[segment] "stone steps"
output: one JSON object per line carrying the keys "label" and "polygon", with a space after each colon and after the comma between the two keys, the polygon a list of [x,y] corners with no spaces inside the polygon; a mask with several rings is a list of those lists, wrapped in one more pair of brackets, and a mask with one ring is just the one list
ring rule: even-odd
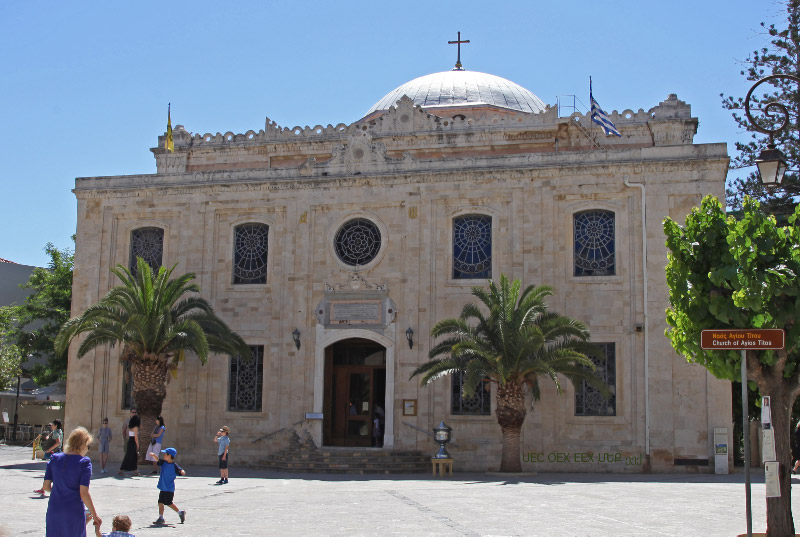
{"label": "stone steps", "polygon": [[379,449],[351,448],[330,448],[314,449],[304,447],[276,452],[258,463],[259,467],[273,470],[303,473],[364,474],[427,473],[431,468],[430,457],[418,451],[395,451]]}

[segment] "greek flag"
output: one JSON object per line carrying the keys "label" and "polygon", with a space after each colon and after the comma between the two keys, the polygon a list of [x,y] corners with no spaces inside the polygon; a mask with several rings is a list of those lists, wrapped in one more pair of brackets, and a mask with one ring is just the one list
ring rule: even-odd
{"label": "greek flag", "polygon": [[603,130],[606,136],[613,134],[621,138],[620,132],[617,129],[604,110],[599,105],[592,95],[592,82],[590,76],[590,91],[591,117],[592,121],[600,126]]}

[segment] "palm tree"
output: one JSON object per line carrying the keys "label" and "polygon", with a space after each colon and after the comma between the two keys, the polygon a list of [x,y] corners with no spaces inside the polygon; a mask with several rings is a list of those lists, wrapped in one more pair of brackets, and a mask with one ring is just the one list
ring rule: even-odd
{"label": "palm tree", "polygon": [[[77,355],[79,359],[98,346],[122,344],[121,361],[130,362],[133,381],[133,395],[142,423],[141,431],[148,433],[154,429],[156,417],[161,414],[170,369],[174,370],[187,351],[194,352],[205,365],[210,352],[250,357],[250,350],[242,338],[227,327],[205,299],[195,295],[199,290],[192,272],[170,279],[175,266],[170,269],[160,267],[156,275],[143,258],[137,258],[137,270],[135,275],[120,264],[112,272],[122,281],[122,285],[113,288],[97,304],[90,307],[81,315],[65,322],[55,339],[56,353],[63,353],[78,334],[89,333],[78,348]],[[141,458],[146,453],[141,449]]]}
{"label": "palm tree", "polygon": [[489,311],[487,316],[473,303],[466,304],[458,318],[445,319],[436,323],[430,333],[435,338],[445,338],[434,345],[429,354],[429,361],[416,369],[411,376],[421,375],[421,385],[426,385],[445,375],[463,373],[462,394],[470,397],[482,379],[496,384],[496,413],[503,437],[501,472],[521,472],[520,449],[520,433],[526,415],[525,386],[529,387],[534,401],[540,400],[539,377],[551,378],[560,394],[562,390],[560,375],[564,375],[574,383],[586,381],[604,394],[608,393],[607,386],[593,373],[595,366],[586,354],[593,351],[586,326],[579,321],[548,311],[544,298],[553,294],[547,286],[529,286],[520,294],[521,284],[518,279],[510,283],[506,275],[501,275],[499,285],[489,280],[489,290],[474,286],[471,291]]}

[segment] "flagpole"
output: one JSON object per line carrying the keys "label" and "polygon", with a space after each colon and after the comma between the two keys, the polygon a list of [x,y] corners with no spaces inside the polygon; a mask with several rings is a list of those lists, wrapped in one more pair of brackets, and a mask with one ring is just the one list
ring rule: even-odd
{"label": "flagpole", "polygon": [[169,153],[174,152],[174,145],[172,128],[171,123],[171,101],[168,105],[168,118],[167,129],[165,139],[165,151]]}

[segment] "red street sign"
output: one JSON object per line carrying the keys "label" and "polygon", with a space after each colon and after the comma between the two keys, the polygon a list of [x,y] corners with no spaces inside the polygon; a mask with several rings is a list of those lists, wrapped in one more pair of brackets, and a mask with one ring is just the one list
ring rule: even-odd
{"label": "red street sign", "polygon": [[718,330],[701,330],[701,348],[707,350],[772,350],[783,349],[785,345],[785,334],[783,329],[722,329]]}

